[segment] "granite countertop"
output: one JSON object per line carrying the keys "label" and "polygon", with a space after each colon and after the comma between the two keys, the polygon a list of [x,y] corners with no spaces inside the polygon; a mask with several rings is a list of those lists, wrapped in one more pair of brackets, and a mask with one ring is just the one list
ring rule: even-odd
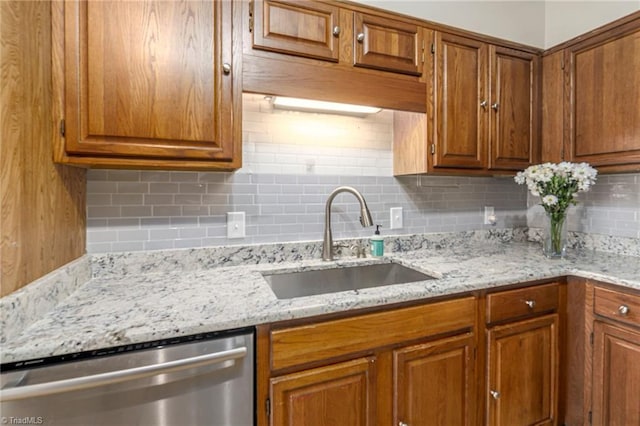
{"label": "granite countertop", "polygon": [[[173,272],[162,269],[96,276],[82,284],[48,312],[2,344],[1,361],[5,363],[104,348],[190,334],[249,326],[291,319],[441,296],[461,294],[476,290],[570,275],[594,279],[640,290],[640,258],[592,251],[571,252],[565,260],[549,260],[543,257],[538,244],[469,241],[463,244],[393,253],[382,258],[348,259],[331,262],[316,260],[291,260],[274,263],[259,263],[196,269],[180,268]],[[277,300],[262,276],[262,272],[291,271],[393,261],[415,268],[437,278],[433,280],[284,300]]]}

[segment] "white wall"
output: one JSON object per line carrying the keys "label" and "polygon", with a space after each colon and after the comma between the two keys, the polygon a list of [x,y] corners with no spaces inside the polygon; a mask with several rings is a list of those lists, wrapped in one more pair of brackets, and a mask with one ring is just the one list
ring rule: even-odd
{"label": "white wall", "polygon": [[558,1],[554,0],[546,2],[544,37],[545,41],[545,47],[549,48],[631,13],[640,10],[640,0],[612,1]]}
{"label": "white wall", "polygon": [[549,48],[628,14],[640,10],[640,0],[571,0],[567,1],[549,0],[519,0],[497,1],[471,0],[354,0],[357,2],[436,22],[541,48]]}

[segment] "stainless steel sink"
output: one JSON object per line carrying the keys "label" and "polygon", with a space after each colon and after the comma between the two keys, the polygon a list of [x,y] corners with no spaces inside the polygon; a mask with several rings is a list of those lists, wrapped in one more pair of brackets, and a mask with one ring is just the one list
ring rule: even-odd
{"label": "stainless steel sink", "polygon": [[270,273],[263,273],[264,277],[278,299],[288,299],[306,296],[324,294],[390,285],[435,279],[434,277],[396,263],[385,263],[383,264],[375,264],[304,271],[300,272]]}

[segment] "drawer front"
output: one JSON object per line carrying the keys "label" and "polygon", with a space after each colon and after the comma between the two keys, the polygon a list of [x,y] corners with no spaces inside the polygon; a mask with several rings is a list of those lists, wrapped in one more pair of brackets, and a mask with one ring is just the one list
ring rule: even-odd
{"label": "drawer front", "polygon": [[604,288],[596,287],[595,292],[594,312],[598,315],[611,319],[625,323],[640,326],[640,296],[620,292]]}
{"label": "drawer front", "polygon": [[271,369],[275,370],[315,362],[322,360],[368,350],[441,333],[446,333],[474,327],[476,315],[476,297],[466,297],[458,299],[425,305],[357,316],[307,325],[276,330],[271,331]]}
{"label": "drawer front", "polygon": [[548,284],[494,293],[487,296],[487,314],[486,319],[487,323],[491,323],[524,317],[539,313],[557,310],[559,305],[559,283]]}

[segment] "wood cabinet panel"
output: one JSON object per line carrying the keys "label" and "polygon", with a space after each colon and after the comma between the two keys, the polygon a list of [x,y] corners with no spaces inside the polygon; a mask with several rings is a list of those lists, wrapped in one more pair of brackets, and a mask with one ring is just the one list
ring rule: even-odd
{"label": "wood cabinet panel", "polygon": [[486,317],[487,323],[493,323],[508,320],[516,319],[535,314],[558,310],[559,305],[559,284],[555,283],[548,284],[492,293],[487,296],[487,313]]}
{"label": "wood cabinet panel", "polygon": [[640,326],[640,295],[634,295],[600,287],[596,287],[594,295],[594,313],[600,316],[631,325]]}
{"label": "wood cabinet panel", "polygon": [[551,425],[556,423],[558,372],[558,337],[559,317],[557,313],[493,328],[488,331],[488,348],[487,418],[490,425]]}
{"label": "wood cabinet panel", "polygon": [[[640,19],[636,19],[601,35],[588,39],[567,49],[566,54],[570,84],[566,86],[569,93],[567,97],[571,107],[567,108],[569,132],[569,157],[576,161],[585,161],[595,166],[607,166],[640,164],[640,80],[640,75],[637,71],[640,67]],[[637,171],[640,167],[636,166],[628,169]]]}
{"label": "wood cabinet panel", "polygon": [[594,327],[594,359],[593,382],[593,425],[640,425],[640,404],[638,400],[640,393],[640,331],[615,326],[596,321]]}
{"label": "wood cabinet panel", "polygon": [[360,358],[350,361],[291,374],[271,379],[271,392],[273,411],[271,424],[275,426],[291,425],[320,426],[344,424],[358,426],[375,425],[375,358]]}
{"label": "wood cabinet panel", "polygon": [[271,336],[271,367],[275,370],[353,353],[375,347],[389,345],[440,333],[451,332],[473,327],[476,313],[476,304],[474,296],[396,310],[375,313],[290,328],[273,330]]}
{"label": "wood cabinet panel", "polygon": [[538,139],[538,86],[539,60],[538,55],[497,46],[491,46],[490,52],[491,60],[491,125],[489,169],[519,170],[526,168],[538,158],[536,151],[540,145]]}
{"label": "wood cabinet panel", "polygon": [[394,424],[451,426],[456,425],[474,425],[474,359],[475,338],[470,332],[454,337],[402,348],[394,351]]}
{"label": "wood cabinet panel", "polygon": [[52,23],[52,4],[44,2],[2,1],[0,5],[0,53],[1,57],[0,90],[2,125],[0,131],[0,192],[1,196],[0,233],[0,297],[5,296],[86,253],[86,180],[85,170],[53,164],[51,156],[54,127],[51,120],[52,112],[57,106],[52,97],[51,88],[52,71],[50,30]]}
{"label": "wood cabinet panel", "polygon": [[354,19],[355,54],[354,64],[358,66],[388,71],[410,74],[418,76],[422,74],[421,68],[424,49],[424,45],[420,35],[420,28],[416,25],[362,13],[354,12]]}
{"label": "wood cabinet panel", "polygon": [[266,50],[337,62],[339,57],[340,10],[337,6],[316,2],[284,1],[267,0],[255,2],[253,6],[253,48]]}
{"label": "wood cabinet panel", "polygon": [[436,114],[435,119],[436,137],[435,152],[433,167],[480,168],[486,167],[486,150],[487,130],[486,109],[488,104],[487,45],[474,39],[465,38],[438,32],[436,36],[436,51],[437,57],[435,91]]}
{"label": "wood cabinet panel", "polygon": [[59,40],[64,64],[57,71],[64,75],[65,127],[63,155],[57,160],[85,164],[130,166],[133,158],[140,167],[175,166],[177,160],[192,160],[194,167],[237,168],[240,162],[239,126],[240,115],[238,83],[234,87],[233,68],[232,2],[195,1],[184,3],[151,0],[135,2],[94,2],[80,1],[64,3],[63,20],[61,27],[54,27],[54,39]]}

